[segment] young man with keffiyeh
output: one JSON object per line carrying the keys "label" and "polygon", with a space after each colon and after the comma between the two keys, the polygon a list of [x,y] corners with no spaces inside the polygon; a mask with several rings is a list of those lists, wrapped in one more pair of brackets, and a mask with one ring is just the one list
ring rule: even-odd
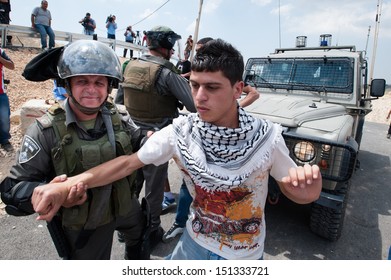
{"label": "young man with keffiyeh", "polygon": [[238,104],[237,100],[242,92],[243,85],[242,76],[244,65],[242,55],[231,45],[218,39],[208,43],[198,51],[192,63],[192,70],[190,80],[194,102],[197,108],[197,112],[175,119],[173,124],[152,135],[138,152],[131,156],[122,156],[77,176],[69,178],[67,182],[45,188],[37,188],[33,195],[34,209],[41,215],[37,218],[47,220],[53,216],[71,188],[79,182],[84,182],[89,189],[124,177],[145,164],[160,164],[174,158],[181,171],[187,186],[193,198],[190,217],[187,222],[186,229],[169,259],[262,259],[265,239],[265,203],[267,195],[269,174],[276,179],[284,195],[297,203],[309,203],[319,198],[322,182],[319,167],[315,165],[299,167],[290,159],[279,125],[266,120],[257,119],[245,112]]}

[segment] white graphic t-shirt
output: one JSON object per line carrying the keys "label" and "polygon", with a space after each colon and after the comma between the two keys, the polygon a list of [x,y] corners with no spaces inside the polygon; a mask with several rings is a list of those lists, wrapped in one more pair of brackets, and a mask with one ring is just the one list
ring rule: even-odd
{"label": "white graphic t-shirt", "polygon": [[186,227],[189,234],[199,245],[227,259],[259,259],[263,255],[265,235],[265,221],[264,210],[268,189],[268,179],[270,174],[278,181],[288,174],[288,169],[297,165],[289,158],[289,153],[281,134],[281,127],[268,121],[255,119],[239,107],[239,128],[233,129],[213,126],[200,120],[196,114],[190,114],[186,117],[180,117],[174,120],[173,124],[154,134],[138,152],[138,156],[143,163],[159,165],[173,158],[181,171],[193,200],[191,207],[191,214]]}

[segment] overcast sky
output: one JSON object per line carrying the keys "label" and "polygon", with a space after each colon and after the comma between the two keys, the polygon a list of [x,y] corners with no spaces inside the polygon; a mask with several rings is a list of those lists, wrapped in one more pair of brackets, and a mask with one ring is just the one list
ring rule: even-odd
{"label": "overcast sky", "polygon": [[[221,38],[231,43],[239,49],[245,58],[267,55],[279,47],[295,47],[296,36],[307,36],[307,46],[318,46],[320,34],[332,34],[332,45],[355,45],[358,50],[367,50],[367,56],[371,64],[375,32],[378,0],[204,0],[199,31],[199,38],[208,36],[216,38]],[[48,8],[51,12],[53,17],[52,26],[54,30],[82,33],[82,26],[77,22],[84,17],[86,12],[90,12],[97,25],[98,36],[106,37],[105,20],[109,14],[116,15],[118,27],[116,35],[117,39],[124,40],[123,34],[126,26],[133,25],[133,30],[147,30],[157,25],[166,25],[182,36],[182,46],[189,35],[194,35],[195,23],[198,16],[200,0],[65,0],[50,0]],[[374,69],[374,78],[384,78],[391,84],[391,57],[387,51],[391,48],[391,0],[383,0],[381,6],[380,25]],[[40,5],[40,1],[11,0],[12,9],[11,14],[11,24],[27,26],[31,25],[30,18],[33,8]]]}

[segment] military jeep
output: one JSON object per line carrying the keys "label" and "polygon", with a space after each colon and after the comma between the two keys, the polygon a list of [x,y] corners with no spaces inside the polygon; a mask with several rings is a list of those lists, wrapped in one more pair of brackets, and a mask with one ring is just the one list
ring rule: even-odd
{"label": "military jeep", "polygon": [[[356,51],[355,46],[332,46],[321,40],[320,47],[308,47],[296,44],[296,48],[280,48],[268,56],[248,59],[245,67],[244,78],[245,82],[257,88],[261,95],[260,99],[244,109],[257,117],[267,119],[282,125],[284,139],[289,149],[291,158],[299,165],[310,164],[318,164],[321,170],[323,181],[323,187],[320,198],[311,204],[310,223],[310,229],[320,236],[332,241],[337,240],[341,234],[352,176],[359,165],[358,156],[365,117],[371,110],[371,100],[384,96],[385,86],[385,79],[374,79],[368,85],[368,64],[363,51]],[[271,178],[269,184],[269,201],[275,203],[281,194],[275,181]]]}

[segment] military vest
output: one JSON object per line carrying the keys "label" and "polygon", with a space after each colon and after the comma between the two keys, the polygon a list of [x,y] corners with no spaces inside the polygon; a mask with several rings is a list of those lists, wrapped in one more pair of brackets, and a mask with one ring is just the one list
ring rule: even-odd
{"label": "military vest", "polygon": [[[56,105],[49,109],[48,113],[38,120],[41,124],[45,124],[47,127],[52,126],[58,140],[58,145],[51,150],[52,161],[57,175],[66,174],[69,176],[77,175],[89,169],[114,158],[120,155],[127,155],[132,153],[132,148],[129,133],[124,130],[120,116],[115,107],[110,104],[110,117],[114,130],[116,150],[117,156],[114,152],[113,147],[108,138],[108,133],[95,140],[84,140],[79,138],[76,131],[71,127],[66,127],[65,122],[65,111]],[[84,204],[68,208],[61,208],[62,223],[64,227],[75,230],[86,228],[86,223],[94,215],[95,221],[88,223],[88,229],[93,229],[97,227],[108,223],[118,216],[125,216],[129,214],[132,206],[130,202],[133,195],[131,185],[134,177],[130,176],[113,183],[109,188],[103,187],[94,188],[88,190],[88,199]],[[49,117],[49,122],[44,120]]]}
{"label": "military vest", "polygon": [[133,120],[149,123],[160,123],[167,118],[175,118],[177,115],[178,100],[174,96],[168,95],[163,96],[158,93],[155,86],[156,81],[163,67],[165,67],[176,72],[175,66],[171,63],[160,58],[149,56],[148,60],[140,59],[130,60],[127,65],[124,71],[124,81],[122,85],[124,92],[124,104],[126,107]]}

